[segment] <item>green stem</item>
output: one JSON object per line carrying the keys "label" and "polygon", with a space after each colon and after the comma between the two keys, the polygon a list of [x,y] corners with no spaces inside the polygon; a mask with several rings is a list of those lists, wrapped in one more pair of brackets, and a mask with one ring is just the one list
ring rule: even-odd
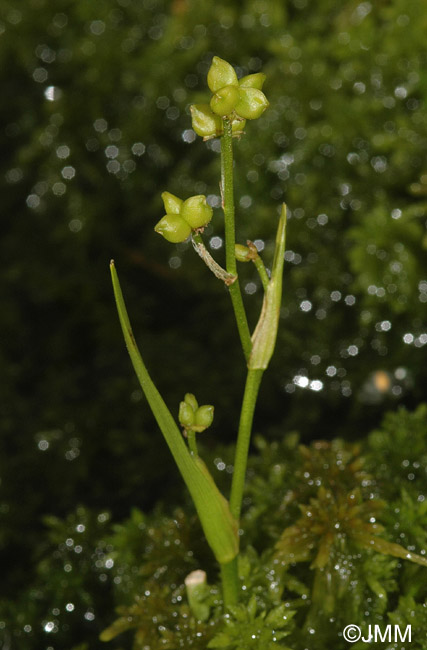
{"label": "green stem", "polygon": [[270,279],[268,275],[264,264],[263,261],[259,255],[255,257],[253,261],[260,277],[264,290],[265,291],[267,291],[268,284]]}
{"label": "green stem", "polygon": [[193,455],[198,456],[198,452],[196,440],[196,433],[190,429],[190,430],[187,431],[187,436],[188,440],[189,448]]}
{"label": "green stem", "polygon": [[203,260],[209,269],[213,272],[216,277],[224,282],[228,287],[237,280],[237,275],[232,275],[222,268],[212,257],[205,247],[202,237],[199,233],[193,233],[192,238],[193,247],[197,253]]}
{"label": "green stem", "polygon": [[254,413],[258,393],[264,369],[249,369],[246,382],[241,412],[236,450],[230,500],[230,509],[237,522],[239,521],[242,503],[248,454]]}
{"label": "green stem", "polygon": [[225,607],[231,606],[237,604],[239,597],[239,593],[238,568],[237,557],[225,564],[220,564],[221,572],[221,580],[223,592],[223,599]]}
{"label": "green stem", "polygon": [[[226,266],[227,272],[233,275],[237,275],[237,268],[235,254],[235,216],[234,199],[233,166],[232,132],[231,121],[227,119],[223,119],[223,134],[221,138],[221,179],[222,195],[225,224],[225,240]],[[241,342],[246,359],[248,361],[251,351],[251,340],[250,333],[240,287],[239,279],[237,279],[229,288],[231,298]]]}

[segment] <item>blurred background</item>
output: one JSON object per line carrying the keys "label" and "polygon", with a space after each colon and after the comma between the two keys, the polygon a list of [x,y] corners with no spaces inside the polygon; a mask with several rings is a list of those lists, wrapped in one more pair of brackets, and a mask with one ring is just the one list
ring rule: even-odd
{"label": "blurred background", "polygon": [[[0,548],[3,565],[0,599],[0,648],[59,648],[47,623],[37,618],[52,605],[44,589],[46,560],[57,542],[47,530],[49,521],[65,519],[78,508],[99,523],[124,519],[133,505],[149,511],[160,501],[170,508],[181,501],[181,483],[134,376],[121,336],[110,284],[109,261],[114,257],[137,339],[152,376],[174,414],[185,392],[195,392],[200,402],[215,404],[215,423],[206,439],[207,448],[234,441],[245,369],[227,293],[186,244],[170,245],[152,231],[163,212],[160,195],[165,189],[180,196],[206,194],[215,211],[205,238],[217,260],[223,261],[223,230],[219,191],[219,141],[202,142],[191,129],[189,104],[208,101],[206,78],[213,54],[232,62],[240,76],[263,70],[267,76],[264,90],[271,106],[261,119],[247,125],[245,136],[235,146],[239,240],[254,239],[268,266],[271,261],[279,206],[285,200],[289,209],[283,307],[277,348],[261,391],[254,430],[271,440],[297,430],[303,440],[364,437],[390,409],[403,405],[412,409],[426,397],[427,209],[427,5],[420,0],[382,0],[378,2],[285,0],[98,0],[95,4],[82,0],[28,0],[25,4],[4,1],[0,8],[2,95],[0,101],[1,182],[1,371]],[[255,325],[263,295],[252,265],[241,265],[241,278],[251,325]],[[82,624],[90,626],[93,619],[88,608]]]}

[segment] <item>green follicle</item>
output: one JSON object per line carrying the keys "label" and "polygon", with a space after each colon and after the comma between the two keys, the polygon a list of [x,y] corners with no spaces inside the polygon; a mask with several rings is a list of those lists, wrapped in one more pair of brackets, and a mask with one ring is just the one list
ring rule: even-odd
{"label": "green follicle", "polygon": [[196,410],[194,424],[198,428],[194,430],[204,430],[209,427],[210,427],[213,421],[214,415],[214,406],[210,405],[203,405]]}
{"label": "green follicle", "polygon": [[190,107],[192,119],[192,127],[196,134],[206,139],[208,139],[221,136],[222,130],[222,122],[221,117],[213,113],[209,104],[201,104],[197,105],[193,105]]}
{"label": "green follicle", "polygon": [[229,63],[218,57],[214,57],[208,75],[208,86],[214,94],[210,103],[210,108],[215,115],[224,117],[247,119],[256,119],[260,117],[269,104],[267,99],[261,89],[265,80],[263,72],[245,76],[239,82],[233,68]]}
{"label": "green follicle", "polygon": [[254,261],[259,258],[259,254],[257,249],[254,243],[249,240],[247,242],[247,246],[242,245],[238,244],[235,245],[235,255],[237,260],[241,262],[247,262]]}
{"label": "green follicle", "polygon": [[242,262],[250,262],[251,260],[250,253],[250,249],[246,246],[240,244],[236,244],[235,247],[235,256],[237,261]]}
{"label": "green follicle", "polygon": [[165,210],[167,214],[179,214],[181,210],[183,204],[183,200],[177,197],[169,192],[165,191],[161,195],[164,204]]}
{"label": "green follicle", "polygon": [[236,114],[245,119],[249,119],[251,120],[259,118],[269,105],[269,103],[263,92],[255,88],[240,88],[239,100],[235,106],[235,110]]}
{"label": "green follicle", "polygon": [[198,409],[198,403],[194,394],[190,393],[186,393],[184,399],[185,402],[191,407],[194,412]]}
{"label": "green follicle", "polygon": [[191,235],[191,227],[179,214],[168,214],[163,217],[156,225],[154,229],[158,234],[162,235],[165,239],[171,243],[180,243],[186,240]]}
{"label": "green follicle", "polygon": [[[194,131],[206,141],[216,137],[220,137],[223,133],[223,126],[221,116],[213,112],[209,104],[195,104],[190,107],[192,122],[192,127]],[[246,122],[243,118],[241,118],[236,115],[232,120],[232,133],[233,137],[239,137],[243,134]]]}
{"label": "green follicle", "polygon": [[213,213],[212,207],[208,205],[205,195],[197,195],[191,197],[184,201],[181,207],[180,215],[189,225],[192,229],[196,229],[204,227],[211,221]]}
{"label": "green follicle", "polygon": [[213,212],[212,208],[207,203],[205,195],[198,195],[190,197],[185,201],[168,192],[162,192],[162,198],[166,214],[156,225],[154,229],[157,233],[161,234],[166,240],[172,243],[179,243],[185,241],[190,235],[192,231],[205,227],[209,223],[212,218]]}
{"label": "green follicle", "polygon": [[238,88],[235,86],[229,85],[231,86],[226,86],[218,90],[213,96],[210,103],[210,107],[214,113],[220,116],[225,116],[231,114],[238,103],[240,98]]}
{"label": "green follicle", "polygon": [[210,90],[214,93],[225,86],[238,84],[237,76],[233,68],[229,63],[217,56],[214,56],[207,76],[207,82]]}
{"label": "green follicle", "polygon": [[184,430],[184,434],[188,438],[190,443],[190,433],[192,434],[191,439],[194,439],[194,434],[202,432],[212,425],[214,414],[214,406],[210,405],[203,405],[199,407],[196,399],[194,395],[190,393],[186,393],[184,400],[180,403],[179,410],[179,421]]}
{"label": "green follicle", "polygon": [[244,77],[239,80],[239,86],[242,88],[255,88],[261,90],[265,80],[267,76],[263,73],[256,73],[254,74],[248,75]]}
{"label": "green follicle", "polygon": [[180,403],[179,410],[179,422],[186,430],[194,424],[195,414],[193,408],[186,402],[184,401]]}

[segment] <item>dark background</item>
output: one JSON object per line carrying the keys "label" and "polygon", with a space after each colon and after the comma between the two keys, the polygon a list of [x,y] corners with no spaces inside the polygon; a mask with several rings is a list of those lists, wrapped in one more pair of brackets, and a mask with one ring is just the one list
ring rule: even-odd
{"label": "dark background", "polygon": [[[241,398],[244,364],[227,294],[186,244],[170,245],[152,231],[162,214],[161,192],[167,190],[182,197],[204,193],[215,207],[220,202],[218,141],[203,142],[191,132],[190,103],[208,101],[206,74],[215,53],[235,65],[239,76],[263,69],[270,107],[260,120],[247,124],[246,135],[235,146],[239,241],[262,239],[267,266],[271,260],[278,207],[285,200],[290,209],[281,326],[275,355],[262,387],[254,429],[271,440],[297,429],[305,441],[339,436],[349,440],[365,436],[387,410],[403,405],[412,408],[425,398],[426,371],[427,235],[426,4],[402,0],[366,2],[292,0],[231,2],[138,0],[58,1],[29,0],[23,5],[5,1],[0,8],[2,95],[0,101],[1,202],[0,427],[3,450],[1,456],[0,548],[3,560],[1,596],[6,612],[33,577],[34,561],[45,547],[46,514],[64,518],[79,505],[95,511],[108,510],[116,522],[127,516],[132,505],[149,510],[158,502],[179,503],[181,483],[133,374],[121,336],[110,284],[108,262],[114,257],[138,342],[152,376],[174,414],[185,392],[195,392],[200,402],[215,404],[215,422],[205,446],[233,443]],[[244,264],[241,274],[251,325],[255,324],[262,297],[255,270]],[[205,240],[222,235],[222,212],[217,208]],[[223,248],[212,252],[222,262]]]}

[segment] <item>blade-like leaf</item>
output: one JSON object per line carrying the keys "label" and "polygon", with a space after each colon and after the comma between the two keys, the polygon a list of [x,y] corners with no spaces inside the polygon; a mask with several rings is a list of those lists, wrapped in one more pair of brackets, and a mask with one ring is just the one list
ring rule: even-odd
{"label": "blade-like leaf", "polygon": [[271,277],[265,293],[261,313],[256,327],[252,337],[252,349],[248,364],[249,369],[266,369],[273,353],[276,341],[280,311],[282,292],[282,280],[284,261],[286,229],[286,205],[283,204],[276,237],[276,244]]}
{"label": "blade-like leaf", "polygon": [[127,348],[137,376],[154,416],[174,458],[180,472],[190,492],[201,522],[206,538],[214,553],[217,560],[222,564],[230,562],[238,554],[238,538],[237,525],[230,511],[229,504],[219,491],[212,477],[203,461],[190,453],[185,443],[180,430],[150,376],[143,361],[134,338],[113,260],[110,265],[114,292],[120,321]]}

